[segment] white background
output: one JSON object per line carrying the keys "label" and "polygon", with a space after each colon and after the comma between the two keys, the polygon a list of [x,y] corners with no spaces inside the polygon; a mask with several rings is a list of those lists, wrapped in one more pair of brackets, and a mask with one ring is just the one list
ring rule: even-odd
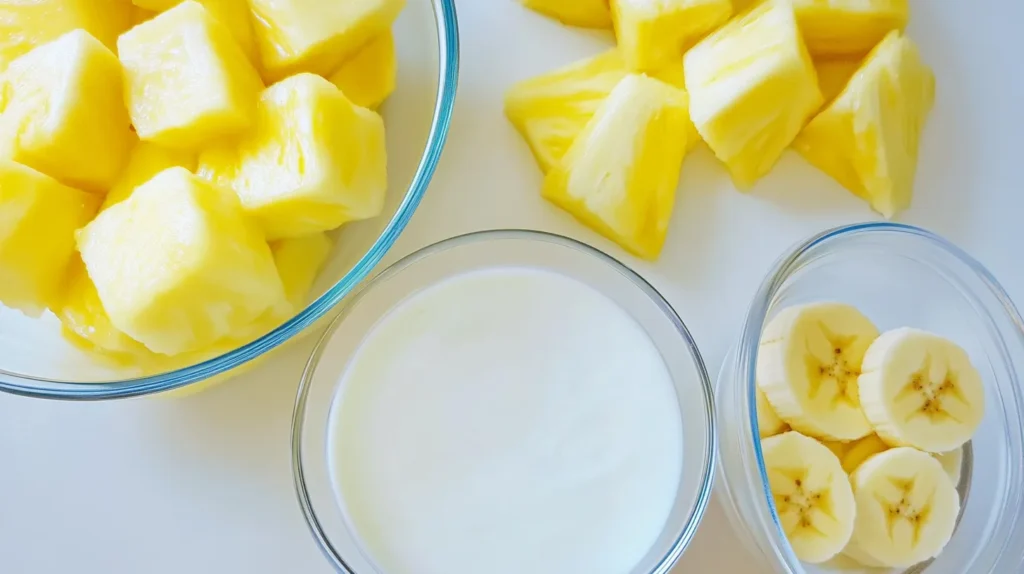
{"label": "white background", "polygon": [[[0,395],[0,573],[327,573],[329,569],[310,538],[293,497],[289,458],[289,426],[294,390],[310,344],[307,340],[253,374],[198,396],[175,400],[154,398],[95,404],[46,402]],[[748,301],[770,263],[791,244],[827,227],[875,218],[865,206],[790,152],[749,196],[734,192],[711,154],[702,147],[686,160],[672,227],[664,253],[656,264],[639,263],[539,199],[540,176],[527,150],[502,115],[502,94],[510,83],[596,52],[611,41],[599,35],[565,28],[525,10],[510,0],[459,0],[462,47],[461,85],[450,140],[430,193],[388,260],[446,236],[486,228],[519,227],[549,230],[579,238],[623,258],[667,296],[692,330],[713,374],[737,331]],[[1020,254],[1024,247],[1024,187],[1021,180],[1024,89],[1024,4],[1015,0],[917,0],[910,30],[938,77],[938,96],[923,146],[914,206],[900,220],[931,228],[963,246],[990,268],[1016,300],[1024,303],[1024,274]],[[763,568],[744,555],[714,503],[677,572],[762,572]]]}

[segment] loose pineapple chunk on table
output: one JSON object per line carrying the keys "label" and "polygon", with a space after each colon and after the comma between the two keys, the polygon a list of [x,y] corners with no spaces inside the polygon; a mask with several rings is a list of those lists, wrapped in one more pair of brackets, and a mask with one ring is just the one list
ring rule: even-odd
{"label": "loose pineapple chunk on table", "polygon": [[632,253],[648,259],[657,259],[665,239],[672,211],[682,162],[688,146],[688,103],[686,93],[661,81],[641,75],[628,75],[620,81],[586,126],[558,165],[547,174],[542,191],[543,196]]}
{"label": "loose pineapple chunk on table", "polygon": [[794,148],[811,163],[832,177],[853,193],[869,202],[871,207],[888,218],[910,205],[912,195],[920,136],[934,100],[935,81],[932,71],[922,62],[914,44],[900,33],[893,31],[871,53],[838,97],[806,126],[794,143]]}
{"label": "loose pineapple chunk on table", "polygon": [[0,102],[0,147],[3,155],[49,175],[68,185],[89,191],[104,192],[116,179],[125,161],[131,141],[130,121],[122,99],[122,78],[120,65],[112,52],[83,30],[75,30],[14,60],[3,75]]}
{"label": "loose pineapple chunk on table", "polygon": [[691,117],[702,138],[728,169],[736,186],[746,190],[771,169],[811,115],[821,107],[822,99],[813,66],[799,33],[791,6],[786,0],[766,0],[759,5],[733,20],[692,48],[683,59],[686,87],[689,92]]}
{"label": "loose pineapple chunk on table", "polygon": [[260,98],[256,126],[237,142],[232,142],[204,151],[200,156],[198,174],[218,185],[233,189],[247,212],[259,221],[269,240],[306,235],[336,228],[347,222],[376,216],[382,211],[387,179],[383,120],[376,112],[353,105],[331,82],[312,74],[300,74],[282,81],[267,89]]}
{"label": "loose pineapple chunk on table", "polygon": [[118,41],[119,55],[126,74],[126,99],[133,124],[140,139],[173,148],[194,149],[210,140],[237,133],[248,127],[254,119],[256,99],[263,86],[259,75],[224,25],[199,4],[191,0],[186,1],[123,34]]}
{"label": "loose pineapple chunk on table", "polygon": [[904,30],[909,18],[908,0],[792,0],[797,20],[810,53],[815,56],[863,56],[876,45],[892,30]]}
{"label": "loose pineapple chunk on table", "polygon": [[40,314],[46,307],[53,307],[61,292],[66,273],[75,251],[75,231],[88,222],[96,211],[99,199],[90,194],[68,187],[49,177],[30,168],[8,160],[0,159],[0,303],[34,316]]}
{"label": "loose pineapple chunk on table", "polygon": [[[252,63],[256,65],[259,61],[259,51],[257,47],[253,30],[251,14],[247,0],[195,0],[205,7],[210,14],[217,19],[229,29],[235,40]],[[137,10],[134,14],[134,25],[154,17],[156,13],[163,12],[180,4],[183,0],[132,0]]]}
{"label": "loose pineapple chunk on table", "polygon": [[140,141],[135,143],[125,167],[117,180],[108,193],[102,205],[101,211],[128,198],[134,189],[147,181],[160,172],[172,167],[183,167],[190,171],[195,171],[197,160],[195,154],[185,151],[165,148],[153,143]]}
{"label": "loose pineapple chunk on table", "polygon": [[115,50],[117,37],[131,25],[131,6],[124,0],[0,0],[0,71],[4,70],[11,61],[38,46],[49,42],[71,31],[81,29],[96,38],[111,50]]}
{"label": "loose pineapple chunk on table", "polygon": [[608,0],[522,0],[523,5],[539,13],[559,21],[566,25],[602,29],[612,27],[612,21],[608,3]]}
{"label": "loose pineapple chunk on table", "polygon": [[389,31],[373,40],[338,68],[328,79],[337,86],[348,99],[358,106],[375,109],[394,91],[396,83],[397,67],[395,46],[393,34]]}
{"label": "loose pineapple chunk on table", "polygon": [[611,8],[619,47],[622,51],[628,66],[634,71],[648,71],[659,70],[682,58],[685,47],[723,24],[732,14],[731,0],[611,0]]}
{"label": "loose pineapple chunk on table", "polygon": [[229,191],[212,186],[180,167],[165,170],[138,188],[129,198],[104,211],[78,234],[78,248],[113,326],[158,354],[172,355],[201,350],[253,323],[257,318],[284,300],[283,288],[269,248],[258,229],[244,215],[237,198]]}

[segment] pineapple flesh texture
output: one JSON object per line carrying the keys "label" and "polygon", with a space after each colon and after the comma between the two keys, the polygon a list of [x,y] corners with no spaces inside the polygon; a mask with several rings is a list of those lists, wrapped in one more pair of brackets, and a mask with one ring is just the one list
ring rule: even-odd
{"label": "pineapple flesh texture", "polygon": [[105,192],[117,177],[127,156],[131,141],[130,121],[122,97],[122,73],[116,56],[102,44],[83,30],[75,30],[14,60],[3,75],[0,99],[0,146],[3,155],[53,177],[70,186],[92,192]]}
{"label": "pineapple flesh texture", "polygon": [[124,0],[0,0],[0,72],[16,58],[43,44],[48,43],[73,30],[80,29],[84,30],[104,44],[110,50],[115,50],[117,37],[131,26],[131,6]]}
{"label": "pineapple flesh texture", "polygon": [[234,190],[247,212],[260,223],[269,240],[306,235],[336,228],[350,221],[374,217],[382,211],[387,182],[386,157],[383,120],[376,112],[353,105],[331,82],[312,74],[299,74],[272,86],[260,98],[257,121],[253,130],[239,141],[206,150],[200,155],[198,173],[211,182]]}
{"label": "pineapple flesh texture", "polygon": [[241,332],[265,312],[284,302],[284,291],[269,248],[260,231],[244,215],[237,198],[228,191],[211,186],[181,167],[165,170],[140,187],[127,199],[109,208],[78,233],[77,240],[82,259],[114,327],[158,354],[173,355],[201,350],[234,333]]}
{"label": "pineapple flesh texture", "polygon": [[521,0],[524,6],[539,13],[571,26],[600,29],[609,29],[613,26],[608,3],[608,0]]}
{"label": "pineapple flesh texture", "polygon": [[255,114],[255,102],[263,86],[259,75],[224,25],[199,4],[191,0],[186,1],[123,34],[118,41],[119,54],[126,76],[125,97],[133,124],[140,139],[173,148],[194,149],[213,139],[235,134],[250,126]]}
{"label": "pineapple flesh texture", "polygon": [[310,291],[323,265],[326,261],[332,249],[332,242],[324,232],[305,236],[280,240],[270,244],[275,263],[283,284],[286,297],[292,308],[293,313],[299,311],[305,306]]}
{"label": "pineapple flesh texture", "polygon": [[60,296],[68,267],[75,253],[75,231],[87,223],[96,211],[98,200],[95,196],[66,186],[48,176],[23,165],[0,159],[0,302],[11,308],[18,309],[32,316],[38,316],[44,309],[55,307]]}
{"label": "pineapple flesh texture", "polygon": [[[258,66],[259,51],[257,47],[253,30],[251,14],[246,0],[196,0],[203,5],[211,15],[217,19],[229,29],[235,40],[252,63]],[[133,0],[136,11],[133,16],[134,25],[150,19],[158,13],[166,11],[180,4],[182,0]]]}
{"label": "pineapple flesh texture", "polygon": [[630,69],[634,71],[646,72],[659,70],[681,59],[687,47],[727,21],[733,12],[730,0],[611,0],[611,6],[618,44]]}
{"label": "pineapple flesh texture", "polygon": [[909,18],[908,0],[792,0],[797,20],[809,51],[814,56],[863,56],[875,46],[891,31],[905,29]]}
{"label": "pineapple flesh texture", "polygon": [[794,142],[794,148],[811,163],[832,177],[854,194],[869,202],[873,209],[889,219],[911,204],[920,136],[934,102],[935,80],[931,70],[922,60],[912,41],[894,30],[871,53],[834,102],[813,119]]}
{"label": "pineapple flesh texture", "polygon": [[684,58],[684,76],[689,93],[691,118],[702,138],[728,169],[737,188],[746,190],[771,169],[813,113],[821,107],[822,99],[813,65],[798,32],[792,9],[786,0],[768,0],[731,21],[691,49]]}
{"label": "pineapple flesh texture", "polygon": [[813,60],[820,90],[822,94],[824,105],[830,104],[843,90],[854,74],[861,65],[862,60],[848,58],[830,59],[819,59]]}
{"label": "pineapple flesh texture", "polygon": [[394,90],[396,85],[397,65],[394,38],[391,31],[387,31],[369,43],[328,77],[354,105],[372,109],[377,109]]}
{"label": "pineapple flesh texture", "polygon": [[128,198],[134,190],[160,172],[172,167],[183,167],[190,171],[196,170],[197,160],[196,155],[190,152],[165,148],[152,143],[138,141],[133,148],[126,165],[115,184],[111,188],[102,204],[101,211]]}
{"label": "pineapple flesh texture", "polygon": [[[597,56],[580,61],[536,77],[521,81],[510,88],[505,97],[505,113],[509,120],[525,140],[542,171],[546,173],[556,165],[611,91],[628,73],[624,60],[617,49],[611,49]],[[683,86],[682,65],[678,61],[652,76],[679,88]],[[687,141],[695,144],[698,140],[692,124],[688,123]]]}
{"label": "pineapple flesh texture", "polygon": [[326,76],[373,39],[387,31],[403,7],[405,0],[350,0],[326,2],[322,0],[249,0],[253,15],[253,23],[264,69],[268,81],[276,81],[299,72],[310,72]]}
{"label": "pineapple flesh texture", "polygon": [[611,239],[633,254],[649,260],[657,259],[664,242],[672,212],[682,162],[687,150],[688,100],[685,92],[658,80],[641,75],[626,75],[612,91],[560,162],[545,178],[542,195],[596,231]]}

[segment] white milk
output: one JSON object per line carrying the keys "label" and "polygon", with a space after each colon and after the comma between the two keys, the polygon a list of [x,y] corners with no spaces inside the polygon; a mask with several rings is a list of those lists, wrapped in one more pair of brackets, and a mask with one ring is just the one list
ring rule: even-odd
{"label": "white milk", "polygon": [[682,429],[677,399],[666,365],[642,328],[614,302],[582,283],[555,273],[518,268],[499,268],[456,276],[419,292],[389,312],[367,336],[345,375],[331,418],[331,467],[338,497],[369,556],[385,574],[572,574],[628,574],[647,552],[662,531],[675,498],[681,473]]}

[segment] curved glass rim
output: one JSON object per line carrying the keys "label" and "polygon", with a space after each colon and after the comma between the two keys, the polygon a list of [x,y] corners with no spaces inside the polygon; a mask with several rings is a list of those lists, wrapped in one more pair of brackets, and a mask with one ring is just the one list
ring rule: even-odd
{"label": "curved glass rim", "polygon": [[652,574],[666,574],[689,545],[695,535],[710,502],[717,466],[718,432],[713,387],[702,356],[690,331],[672,306],[658,290],[645,279],[616,258],[577,240],[544,231],[521,229],[495,229],[468,233],[441,240],[404,257],[358,288],[321,336],[305,366],[296,395],[292,418],[291,439],[293,482],[300,507],[318,547],[335,569],[345,574],[354,574],[327,536],[307,490],[302,451],[303,425],[306,413],[307,398],[317,366],[326,344],[361,298],[380,282],[385,282],[411,265],[434,254],[469,242],[506,239],[528,239],[548,242],[571,248],[600,259],[624,276],[651,298],[673,323],[690,351],[703,392],[704,407],[708,422],[704,445],[706,453],[703,463],[703,474],[696,499],[684,526],[666,554],[652,570]]}
{"label": "curved glass rim", "polygon": [[407,225],[422,199],[434,174],[448,135],[457,90],[459,67],[459,36],[455,0],[432,0],[439,48],[438,84],[432,122],[422,157],[403,200],[395,214],[371,247],[345,276],[298,314],[260,338],[232,351],[197,364],[162,374],[110,382],[68,382],[8,373],[0,370],[0,391],[29,397],[68,400],[100,400],[133,397],[176,389],[205,380],[236,368],[280,346],[326,315],[369,275],[389,250]]}

